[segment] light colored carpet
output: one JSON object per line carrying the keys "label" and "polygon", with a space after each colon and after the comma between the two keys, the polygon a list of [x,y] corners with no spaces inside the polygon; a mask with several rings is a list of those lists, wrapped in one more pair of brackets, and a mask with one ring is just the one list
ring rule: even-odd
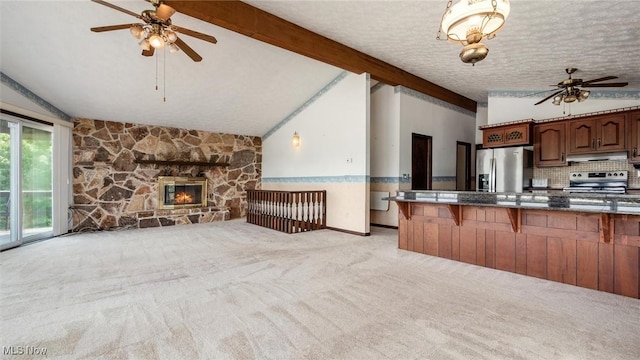
{"label": "light colored carpet", "polygon": [[640,300],[570,286],[409,252],[397,249],[397,231],[373,227],[371,237],[362,237],[325,230],[291,236],[236,220],[220,223],[83,234],[57,238],[0,253],[0,279],[1,346],[46,348],[48,358],[235,359],[636,359],[640,358]]}

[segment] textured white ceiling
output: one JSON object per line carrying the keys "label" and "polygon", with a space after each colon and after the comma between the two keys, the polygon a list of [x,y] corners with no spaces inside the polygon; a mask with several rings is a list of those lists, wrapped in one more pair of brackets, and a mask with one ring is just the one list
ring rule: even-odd
{"label": "textured white ceiling", "polygon": [[[140,55],[141,50],[128,30],[96,33],[90,31],[90,27],[138,22],[136,18],[89,1],[2,1],[0,5],[1,43],[0,71],[71,116],[168,126],[261,136],[340,74],[342,70],[180,14],[172,15],[173,24],[215,36],[219,41],[215,45],[187,36],[180,37],[205,59],[197,64],[181,52],[147,58]],[[108,1],[137,13],[152,7],[148,2],[138,1]],[[155,91],[156,73],[157,59],[159,91]],[[166,89],[166,102],[163,102],[163,89]]]}
{"label": "textured white ceiling", "polygon": [[[135,18],[89,1],[18,1],[0,0],[0,70],[69,115],[75,116],[253,135],[262,135],[302,104],[339,74],[341,70],[180,14],[172,16],[174,24],[216,36],[219,42],[214,45],[186,36],[180,37],[205,58],[201,63],[193,63],[184,53],[166,54],[166,71],[163,57],[143,58],[135,39],[125,30],[102,33],[91,33],[89,27],[136,22]],[[640,24],[637,19],[640,0],[603,1],[583,0],[511,0],[511,13],[503,30],[496,38],[485,42],[490,50],[488,58],[473,67],[459,61],[460,45],[434,40],[446,0],[408,1],[249,1],[247,3],[378,58],[479,102],[485,102],[490,90],[544,90],[566,78],[565,67],[576,67],[580,70],[575,76],[585,80],[614,74],[630,84],[622,90],[640,90]],[[109,1],[137,13],[152,7],[143,0],[114,0]],[[157,59],[159,90],[155,90]],[[0,101],[9,96],[0,92]],[[168,101],[163,102],[163,87]],[[544,96],[532,97],[534,102]]]}
{"label": "textured white ceiling", "polygon": [[638,18],[640,0],[610,0],[606,1],[584,0],[512,0],[510,14],[502,31],[494,39],[483,42],[490,48],[488,57],[474,66],[462,63],[458,56],[462,46],[445,41],[435,41],[441,17],[447,4],[447,0],[395,1],[268,1],[246,0],[249,4],[380,59],[479,102],[485,102],[489,90],[544,90],[566,78],[565,67],[577,67],[580,71],[573,76],[587,80],[608,75],[620,76],[620,81],[630,82],[625,90],[640,90],[640,24]]}

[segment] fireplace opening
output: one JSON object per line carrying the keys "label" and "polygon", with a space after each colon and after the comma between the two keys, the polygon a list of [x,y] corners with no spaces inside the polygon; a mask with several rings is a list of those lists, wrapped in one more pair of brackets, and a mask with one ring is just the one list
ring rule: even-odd
{"label": "fireplace opening", "polygon": [[158,204],[160,209],[171,209],[195,207],[207,207],[207,182],[206,178],[188,177],[159,177],[158,183],[159,185],[159,200]]}

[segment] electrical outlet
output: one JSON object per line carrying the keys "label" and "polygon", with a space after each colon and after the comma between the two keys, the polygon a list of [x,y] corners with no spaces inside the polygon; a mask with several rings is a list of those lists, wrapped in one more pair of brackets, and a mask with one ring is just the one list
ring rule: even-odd
{"label": "electrical outlet", "polygon": [[403,179],[408,180],[409,178],[409,174],[407,173],[403,173],[402,176]]}

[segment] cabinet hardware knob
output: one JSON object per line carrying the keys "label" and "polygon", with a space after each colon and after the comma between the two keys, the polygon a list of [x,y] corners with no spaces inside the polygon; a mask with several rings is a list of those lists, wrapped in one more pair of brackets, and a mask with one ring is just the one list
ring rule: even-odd
{"label": "cabinet hardware knob", "polygon": [[597,147],[599,148],[601,145],[601,140],[599,137],[597,140]]}
{"label": "cabinet hardware knob", "polygon": [[592,139],[592,149],[593,149],[597,148],[595,146],[595,139],[596,138]]}
{"label": "cabinet hardware knob", "polygon": [[636,157],[637,155],[637,147],[634,147],[633,150],[633,155],[631,156]]}
{"label": "cabinet hardware knob", "polygon": [[563,161],[564,163],[565,159],[565,154],[563,151],[561,154],[561,161]]}

